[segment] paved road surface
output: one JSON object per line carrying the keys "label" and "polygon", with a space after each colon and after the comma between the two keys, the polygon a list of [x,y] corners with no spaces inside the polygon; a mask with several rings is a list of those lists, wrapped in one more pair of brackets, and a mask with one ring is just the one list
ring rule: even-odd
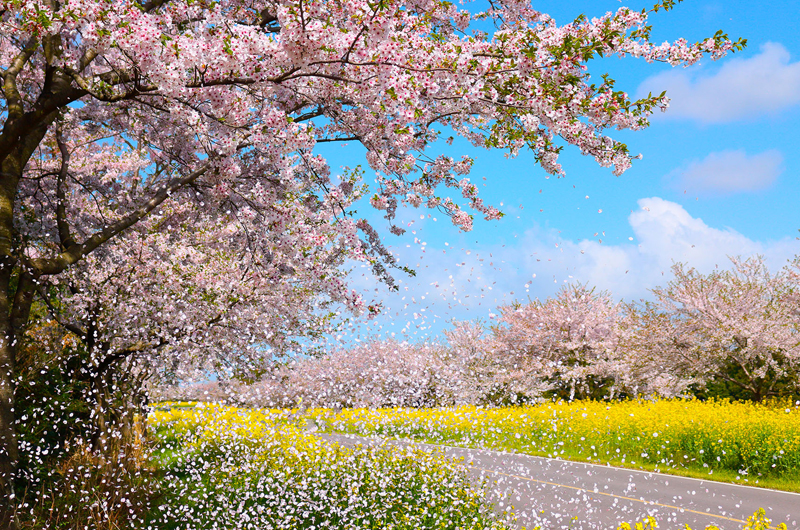
{"label": "paved road surface", "polygon": [[485,450],[468,449],[354,436],[315,433],[321,438],[349,446],[359,443],[375,444],[386,443],[414,445],[427,450],[443,451],[446,456],[462,459],[476,480],[487,479],[491,485],[488,496],[499,510],[505,510],[512,504],[519,527],[551,529],[616,529],[620,522],[634,523],[649,514],[656,517],[660,529],[684,529],[685,523],[695,530],[701,530],[712,524],[724,530],[740,530],[749,516],[762,506],[772,520],[772,527],[784,521],[790,530],[800,528],[800,494],[790,493],[618,468]]}

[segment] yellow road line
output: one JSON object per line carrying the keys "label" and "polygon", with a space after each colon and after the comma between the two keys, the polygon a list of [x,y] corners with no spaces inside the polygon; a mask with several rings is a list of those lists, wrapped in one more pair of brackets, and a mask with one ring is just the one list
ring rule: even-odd
{"label": "yellow road line", "polygon": [[663,504],[653,501],[649,501],[608,493],[591,490],[584,488],[567,485],[510,474],[503,473],[498,471],[477,467],[474,468],[487,472],[498,474],[518,479],[540,483],[548,485],[566,488],[585,492],[588,494],[594,494],[632,501],[650,505],[679,510],[682,512],[687,512],[734,522],[743,523],[747,522],[743,520],[710,513],[697,511],[672,505]]}

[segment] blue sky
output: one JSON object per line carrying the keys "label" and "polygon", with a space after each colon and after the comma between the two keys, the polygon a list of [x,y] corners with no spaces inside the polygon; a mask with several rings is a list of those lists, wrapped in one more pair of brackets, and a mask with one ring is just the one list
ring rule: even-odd
{"label": "blue sky", "polygon": [[[630,59],[603,59],[589,64],[594,76],[608,71],[622,89],[635,96],[665,90],[672,99],[670,111],[655,117],[647,130],[615,135],[643,158],[619,178],[573,148],[566,148],[561,160],[567,177],[549,179],[526,152],[511,160],[502,153],[475,149],[464,142],[440,149],[451,155],[469,154],[477,160],[470,179],[480,185],[482,198],[503,210],[506,216],[497,222],[476,221],[474,231],[462,234],[446,219],[427,210],[408,210],[400,213],[408,232],[403,236],[386,235],[385,243],[396,252],[401,263],[418,270],[414,279],[399,273],[400,293],[387,293],[364,268],[353,271],[353,279],[366,298],[383,301],[385,315],[353,329],[356,336],[391,335],[415,340],[438,335],[454,319],[491,321],[498,305],[553,295],[563,283],[579,282],[610,291],[620,300],[647,298],[650,289],[669,281],[669,266],[679,260],[705,271],[729,265],[727,256],[763,254],[774,271],[800,252],[800,153],[797,126],[800,121],[800,40],[796,27],[800,12],[800,2],[760,2],[687,0],[670,12],[653,15],[654,42],[684,37],[693,42],[721,30],[749,41],[746,49],[715,62],[709,60],[685,69]],[[564,24],[582,12],[591,18],[624,5],[637,10],[653,3],[611,0],[534,2],[534,6]],[[350,146],[329,153],[334,172],[342,165],[364,164],[362,152]],[[379,215],[370,215],[378,227],[386,227]]]}

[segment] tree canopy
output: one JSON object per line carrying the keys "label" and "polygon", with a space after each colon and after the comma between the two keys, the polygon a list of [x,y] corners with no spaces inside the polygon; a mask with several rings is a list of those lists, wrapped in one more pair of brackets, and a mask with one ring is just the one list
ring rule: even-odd
{"label": "tree canopy", "polygon": [[[0,1],[0,68],[3,77],[0,111],[0,476],[3,488],[0,520],[9,521],[18,456],[14,409],[19,347],[30,324],[34,302],[46,305],[46,315],[77,336],[85,350],[83,372],[96,381],[102,370],[133,355],[203,356],[223,348],[202,351],[183,345],[221,341],[231,358],[242,354],[244,341],[270,342],[276,336],[314,329],[308,314],[331,301],[360,313],[365,303],[348,288],[339,268],[345,259],[370,261],[378,278],[391,283],[392,259],[372,226],[351,208],[367,192],[373,207],[385,211],[390,225],[399,204],[440,209],[462,230],[470,230],[474,213],[493,220],[502,214],[482,201],[467,177],[473,160],[431,153],[437,140],[458,134],[478,146],[507,149],[512,155],[528,147],[546,172],[560,175],[559,150],[570,143],[619,175],[635,157],[606,131],[644,128],[651,113],[668,105],[664,94],[633,100],[609,78],[593,79],[586,65],[592,58],[615,55],[688,65],[707,55],[717,58],[745,44],[720,33],[699,42],[651,43],[647,12],[623,8],[595,19],[583,17],[561,27],[524,1],[492,1],[485,12],[473,13],[442,0],[329,1],[153,0],[141,1]],[[368,191],[358,169],[336,177],[318,151],[320,143],[345,141],[363,144],[369,166],[378,176],[378,186]],[[671,0],[652,9],[672,8]]]}

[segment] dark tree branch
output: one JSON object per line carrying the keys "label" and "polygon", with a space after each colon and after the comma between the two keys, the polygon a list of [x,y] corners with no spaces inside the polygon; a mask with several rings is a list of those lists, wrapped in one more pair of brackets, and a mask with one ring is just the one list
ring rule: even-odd
{"label": "dark tree branch", "polygon": [[10,317],[12,329],[16,340],[20,340],[29,320],[29,316],[37,279],[28,270],[21,270],[19,276],[17,288],[14,299]]}
{"label": "dark tree branch", "polygon": [[48,309],[48,313],[58,324],[60,326],[73,334],[79,338],[86,335],[86,331],[81,328],[75,323],[68,322],[62,319],[59,312],[50,299],[46,290],[46,286],[40,283],[38,290],[39,298],[44,302]]}
{"label": "dark tree branch", "polygon": [[63,251],[68,251],[75,243],[70,231],[69,225],[66,218],[66,182],[70,157],[70,153],[63,139],[62,123],[58,122],[56,128],[56,141],[62,157],[61,166],[57,176],[56,199],[56,218],[61,247]]}
{"label": "dark tree branch", "polygon": [[211,166],[207,163],[187,175],[175,178],[160,190],[150,199],[141,206],[118,221],[106,227],[89,238],[83,244],[75,244],[55,258],[40,258],[31,260],[31,265],[39,275],[50,275],[59,273],[85,256],[107,241],[134,225],[167,199],[171,194],[205,174]]}
{"label": "dark tree branch", "polygon": [[7,103],[8,121],[13,121],[22,118],[24,114],[24,108],[21,96],[18,89],[16,81],[19,74],[28,62],[39,45],[38,39],[31,38],[20,53],[15,57],[3,75],[3,90]]}

